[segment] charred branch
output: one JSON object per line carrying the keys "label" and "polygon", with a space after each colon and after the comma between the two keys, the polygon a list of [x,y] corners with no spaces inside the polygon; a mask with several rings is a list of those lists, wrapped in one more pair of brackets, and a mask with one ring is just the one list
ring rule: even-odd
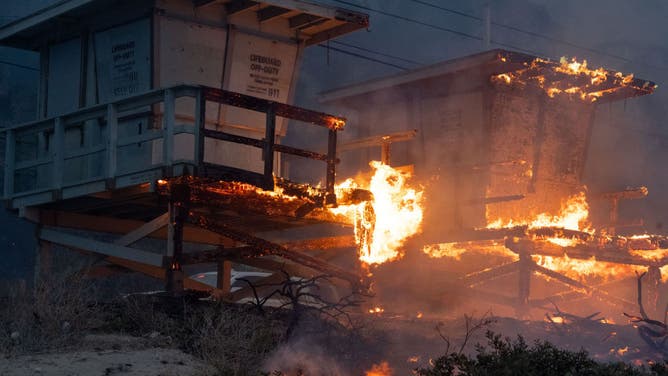
{"label": "charred branch", "polygon": [[638,331],[641,338],[651,347],[657,350],[665,351],[665,345],[668,338],[668,326],[666,323],[666,317],[668,317],[668,304],[664,310],[664,322],[652,319],[648,316],[644,308],[642,296],[642,279],[647,273],[645,272],[641,274],[637,274],[637,300],[640,316],[631,315],[624,312],[624,315],[629,318],[632,323],[643,323],[648,325],[638,326]]}

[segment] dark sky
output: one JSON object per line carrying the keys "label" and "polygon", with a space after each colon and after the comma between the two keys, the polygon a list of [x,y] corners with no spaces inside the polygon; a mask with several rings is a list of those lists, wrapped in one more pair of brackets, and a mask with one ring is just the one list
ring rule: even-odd
{"label": "dark sky", "polygon": [[[668,78],[668,44],[664,38],[668,33],[668,3],[662,0],[631,1],[625,0],[495,0],[448,0],[323,0],[319,2],[370,13],[372,27],[336,40],[345,44],[330,43],[330,47],[343,49],[377,60],[373,61],[314,46],[305,52],[295,103],[312,109],[322,107],[315,99],[318,93],[344,85],[398,72],[481,51],[482,22],[474,18],[482,16],[485,3],[490,3],[493,25],[492,32],[493,48],[509,48],[549,57],[574,56],[587,59],[591,67],[603,66],[657,82],[660,87],[654,95],[628,101],[629,113],[636,114],[614,132],[607,132],[593,143],[595,167],[590,175],[616,186],[646,184],[650,189],[650,199],[640,206],[653,211],[668,212],[668,201],[660,197],[668,187],[668,172],[659,161],[666,157],[668,134],[665,122],[665,104],[668,99],[668,90],[662,89]],[[36,72],[6,63],[37,67],[37,58],[32,54],[0,47],[0,97],[16,87],[34,91]],[[60,0],[8,0],[0,2],[0,22],[5,22]],[[30,248],[26,240],[17,241],[14,228],[26,228],[4,218],[0,236],[0,253],[9,248],[10,254],[31,253],[32,249],[17,249],[18,245]],[[469,15],[457,14],[423,4],[428,3]],[[386,14],[344,4],[346,2],[381,11]],[[8,116],[0,110],[0,124]]]}

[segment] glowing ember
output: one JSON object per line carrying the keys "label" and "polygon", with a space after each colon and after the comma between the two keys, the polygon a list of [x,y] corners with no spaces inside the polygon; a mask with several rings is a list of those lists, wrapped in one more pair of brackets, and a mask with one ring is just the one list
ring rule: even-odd
{"label": "glowing ember", "polygon": [[375,365],[374,364],[370,370],[366,371],[365,375],[368,376],[390,376],[393,374],[392,370],[387,362],[384,361],[379,364]]}
{"label": "glowing ember", "polygon": [[[521,86],[532,84],[542,89],[551,99],[561,94],[587,101],[594,102],[604,94],[614,92],[621,87],[633,85],[634,79],[633,74],[624,75],[620,72],[612,73],[602,68],[594,69],[589,68],[586,60],[578,61],[574,58],[568,59],[563,56],[557,64],[545,59],[537,58],[530,63],[525,63],[526,68],[512,72],[502,73],[491,77],[492,82],[508,85],[514,84]],[[570,86],[565,81],[557,80],[546,80],[546,74],[550,76],[550,72],[542,73],[546,68],[557,74],[563,74],[571,77],[572,84],[577,86]],[[650,88],[642,88],[653,90],[656,86]]]}
{"label": "glowing ember", "polygon": [[408,186],[407,180],[410,176],[402,173],[378,161],[373,161],[369,164],[374,170],[374,174],[367,186],[360,185],[350,178],[336,187],[337,198],[347,189],[356,188],[366,188],[373,194],[373,201],[350,205],[344,205],[329,210],[335,214],[345,216],[355,224],[355,238],[360,250],[359,259],[368,264],[378,264],[401,257],[400,248],[407,239],[420,231],[423,215],[421,206],[422,192]]}
{"label": "glowing ember", "polygon": [[377,307],[379,306],[372,308],[367,311],[371,314],[380,314],[384,312],[384,309],[381,307]]}

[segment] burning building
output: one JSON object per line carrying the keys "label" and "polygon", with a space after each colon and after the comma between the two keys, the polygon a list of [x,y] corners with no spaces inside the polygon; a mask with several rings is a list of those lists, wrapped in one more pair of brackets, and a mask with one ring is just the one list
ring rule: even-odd
{"label": "burning building", "polygon": [[[638,244],[635,239],[616,236],[618,200],[645,197],[648,189],[641,187],[610,193],[587,192],[582,180],[588,151],[600,106],[652,93],[657,85],[628,74],[589,67],[586,61],[564,59],[553,61],[506,50],[494,50],[322,93],[321,101],[348,110],[361,141],[342,142],[342,149],[361,149],[343,160],[360,169],[371,159],[379,158],[396,165],[408,165],[425,187],[423,232],[417,243],[428,244],[422,248],[430,257],[458,258],[476,253],[507,256],[508,260],[466,272],[457,281],[469,287],[478,286],[509,275],[519,276],[517,295],[508,297],[483,291],[473,294],[507,305],[538,307],[563,298],[565,291],[551,290],[549,296],[529,301],[531,276],[538,275],[561,282],[580,293],[604,293],[581,281],[587,276],[598,275],[606,269],[612,274],[634,277],[633,268],[615,268],[616,264],[650,269],[656,286],[658,271],[666,262],[662,237],[646,237],[647,244]],[[589,224],[589,200],[592,196],[610,200],[609,221],[595,229]]]}

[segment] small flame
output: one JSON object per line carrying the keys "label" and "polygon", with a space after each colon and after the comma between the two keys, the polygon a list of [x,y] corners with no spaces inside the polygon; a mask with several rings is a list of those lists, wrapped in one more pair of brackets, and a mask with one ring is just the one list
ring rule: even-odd
{"label": "small flame", "polygon": [[392,369],[390,367],[388,363],[389,362],[384,361],[379,364],[374,364],[370,370],[366,371],[365,375],[368,376],[389,376],[393,375]]}
{"label": "small flame", "polygon": [[380,314],[384,312],[384,309],[382,307],[378,306],[370,309],[367,311],[371,314]]}

